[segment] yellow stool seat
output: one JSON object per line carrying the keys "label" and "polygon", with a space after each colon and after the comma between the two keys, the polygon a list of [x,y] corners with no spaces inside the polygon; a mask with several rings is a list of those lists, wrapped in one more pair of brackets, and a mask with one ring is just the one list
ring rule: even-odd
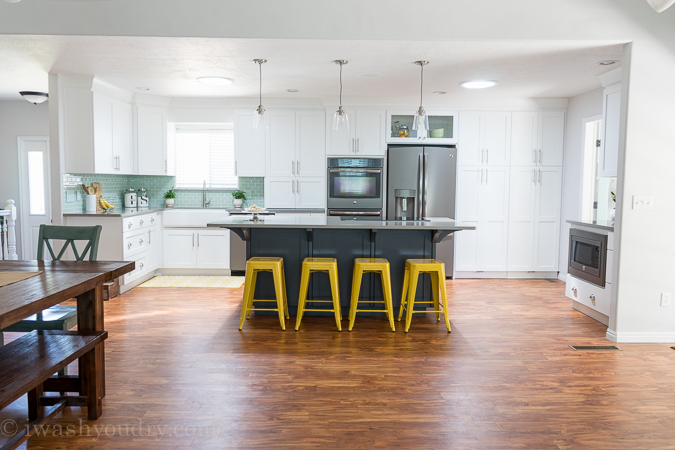
{"label": "yellow stool seat", "polygon": [[[285,273],[283,263],[283,259],[278,257],[253,257],[248,260],[246,265],[245,284],[241,314],[239,329],[243,328],[245,320],[250,318],[251,311],[277,311],[279,316],[282,330],[285,330],[285,325],[284,314],[286,319],[290,319],[286,294]],[[273,300],[258,300],[254,299],[254,294],[258,272],[272,272],[274,283],[276,296],[277,308],[254,308],[254,302],[270,302]]]}
{"label": "yellow stool seat", "polygon": [[[404,310],[406,311],[406,316],[405,333],[409,331],[413,313],[435,313],[438,321],[440,321],[440,313],[444,314],[448,332],[451,332],[451,328],[448,314],[447,295],[445,285],[445,267],[443,262],[433,259],[406,259],[403,287],[398,321],[400,321]],[[431,277],[432,287],[433,301],[419,302],[415,301],[416,292],[419,275],[423,273],[429,273]],[[415,303],[434,304],[434,311],[414,311],[414,307]],[[442,311],[439,307],[439,290],[442,298]],[[408,295],[406,302],[406,291]]]}
{"label": "yellow stool seat", "polygon": [[[299,298],[295,331],[299,329],[302,317],[305,311],[328,312],[334,312],[334,314],[338,330],[341,331],[341,315],[338,280],[337,265],[337,259],[333,258],[318,258],[308,257],[303,260],[301,278]],[[307,293],[311,274],[316,272],[326,272],[329,276],[332,296],[332,300],[307,300]],[[306,309],[305,305],[307,301],[318,303],[332,303],[334,309]]]}
{"label": "yellow stool seat", "polygon": [[[395,327],[393,315],[393,306],[391,288],[390,265],[386,259],[382,258],[357,258],[354,265],[350,309],[350,316],[349,331],[352,331],[357,312],[385,312],[389,320],[392,331],[395,331]],[[358,301],[362,279],[364,273],[379,273],[381,277],[382,288],[384,300],[380,301]],[[384,303],[385,310],[372,310],[358,309],[358,303]]]}

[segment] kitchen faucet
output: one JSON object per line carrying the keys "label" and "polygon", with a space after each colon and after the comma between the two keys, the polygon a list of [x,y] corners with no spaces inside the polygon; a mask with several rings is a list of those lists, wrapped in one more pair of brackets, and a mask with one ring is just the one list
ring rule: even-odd
{"label": "kitchen faucet", "polygon": [[203,190],[203,207],[205,208],[209,206],[210,202],[210,199],[208,202],[206,199],[206,181],[204,181]]}

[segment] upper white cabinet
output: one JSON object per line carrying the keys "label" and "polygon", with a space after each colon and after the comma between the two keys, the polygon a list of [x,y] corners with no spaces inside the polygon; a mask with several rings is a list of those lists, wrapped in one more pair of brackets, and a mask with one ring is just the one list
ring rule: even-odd
{"label": "upper white cabinet", "polygon": [[276,110],[266,112],[269,122],[266,139],[266,146],[267,150],[266,155],[267,166],[266,171],[266,176],[292,176],[295,174],[296,156],[296,140],[295,111],[291,110]]}
{"label": "upper white cabinet", "polygon": [[264,177],[266,167],[265,150],[267,133],[265,128],[261,127],[254,129],[253,124],[254,117],[252,110],[235,110],[234,115],[234,141],[235,163],[235,175],[243,177]]}
{"label": "upper white cabinet", "polygon": [[325,111],[296,111],[296,158],[295,175],[303,177],[323,177],[326,175],[325,128]]}
{"label": "upper white cabinet", "polygon": [[428,129],[423,135],[412,129],[414,117],[414,110],[400,110],[396,111],[387,111],[387,118],[386,143],[412,144],[416,144],[420,142],[427,144],[439,145],[454,144],[458,142],[457,135],[457,119],[458,113],[455,111],[443,111],[433,110],[427,111]]}
{"label": "upper white cabinet", "polygon": [[512,112],[511,164],[518,165],[562,166],[563,160],[564,135],[565,117],[563,111],[547,111],[543,112]]}
{"label": "upper white cabinet", "polygon": [[487,112],[473,111],[461,111],[459,115],[458,165],[489,165],[494,166],[509,165],[511,148],[511,113],[492,111]]}
{"label": "upper white cabinet", "polygon": [[92,92],[93,106],[94,154],[94,173],[109,174],[133,174],[134,170],[132,129],[133,125],[132,110],[131,104],[102,92]]}
{"label": "upper white cabinet", "polygon": [[599,176],[604,177],[617,177],[619,142],[620,116],[621,100],[621,82],[606,86],[603,92],[603,122],[601,136],[600,159]]}
{"label": "upper white cabinet", "polygon": [[346,109],[351,127],[347,130],[336,131],[332,129],[333,114],[335,110],[327,109],[325,122],[326,138],[326,153],[330,156],[383,156],[386,152],[385,132],[386,128],[386,114],[385,110],[351,109]]}
{"label": "upper white cabinet", "polygon": [[135,140],[138,165],[138,169],[137,173],[141,175],[164,175],[168,174],[167,154],[167,119],[168,113],[167,108],[156,106],[138,104],[134,106]]}

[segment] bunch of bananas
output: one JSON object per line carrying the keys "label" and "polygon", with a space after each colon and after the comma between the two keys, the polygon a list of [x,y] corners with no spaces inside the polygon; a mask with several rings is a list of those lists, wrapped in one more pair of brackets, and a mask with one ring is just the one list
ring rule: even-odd
{"label": "bunch of bananas", "polygon": [[115,208],[115,205],[112,205],[107,202],[103,197],[99,197],[99,202],[101,206],[104,210],[113,209]]}

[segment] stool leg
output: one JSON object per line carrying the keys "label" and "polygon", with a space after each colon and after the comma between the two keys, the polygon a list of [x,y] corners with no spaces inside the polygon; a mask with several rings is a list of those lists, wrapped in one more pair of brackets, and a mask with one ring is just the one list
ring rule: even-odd
{"label": "stool leg", "polygon": [[350,309],[350,313],[349,317],[350,321],[348,330],[351,332],[355,321],[356,311],[358,308],[358,301],[363,273],[362,270],[355,267],[353,273],[352,289],[351,294]]}
{"label": "stool leg", "polygon": [[414,270],[410,270],[410,279],[408,291],[408,297],[406,311],[406,319],[405,332],[407,333],[410,327],[413,314],[414,303],[419,275],[419,271],[412,269]]}
{"label": "stool leg", "polygon": [[336,267],[331,267],[329,270],[329,274],[333,301],[335,318],[338,331],[342,331],[341,324],[342,315],[341,314],[341,308],[339,294],[338,276]]}
{"label": "stool leg", "polygon": [[389,320],[392,331],[395,332],[395,327],[393,315],[393,304],[391,288],[391,279],[389,269],[388,267],[381,271],[381,277],[383,293],[385,303],[386,313]]}
{"label": "stool leg", "polygon": [[296,317],[296,325],[295,330],[298,331],[304,311],[304,308],[308,289],[309,277],[310,274],[308,269],[303,265],[301,277],[299,298],[298,303],[298,307]]}
{"label": "stool leg", "polygon": [[406,293],[408,288],[410,273],[409,274],[409,269],[406,267],[404,274],[402,293],[400,307],[399,311],[398,320],[399,321],[401,320],[406,303]]}
{"label": "stool leg", "polygon": [[443,308],[447,329],[450,334],[451,328],[449,318],[449,312],[448,307],[447,294],[445,282],[445,267],[442,265],[440,275],[441,279],[440,283],[441,291],[441,295],[443,304]]}
{"label": "stool leg", "polygon": [[244,293],[242,301],[242,305],[239,329],[240,330],[242,329],[247,316],[249,305],[249,298],[255,286],[252,282],[253,280],[253,270],[247,270],[245,277],[245,286]]}
{"label": "stool leg", "polygon": [[285,315],[286,319],[290,319],[289,311],[288,306],[288,301],[286,289],[285,276],[285,270],[283,264],[282,265],[281,270],[282,290],[283,296],[283,300]]}
{"label": "stool leg", "polygon": [[[434,311],[440,311],[439,302],[439,289],[440,291],[439,272],[430,272],[431,280],[431,286],[433,295],[434,307]],[[440,321],[440,312],[435,313],[437,321]]]}
{"label": "stool leg", "polygon": [[247,313],[246,320],[250,319],[250,316],[253,308],[253,304],[255,289],[257,281],[257,277],[259,270],[255,269],[253,270],[252,271],[252,286],[250,291],[249,292],[247,308]]}
{"label": "stool leg", "polygon": [[277,306],[279,318],[282,330],[286,331],[285,330],[285,319],[284,317],[285,313],[284,298],[285,296],[283,290],[283,282],[282,278],[281,267],[275,267],[273,271],[274,283],[277,302]]}

